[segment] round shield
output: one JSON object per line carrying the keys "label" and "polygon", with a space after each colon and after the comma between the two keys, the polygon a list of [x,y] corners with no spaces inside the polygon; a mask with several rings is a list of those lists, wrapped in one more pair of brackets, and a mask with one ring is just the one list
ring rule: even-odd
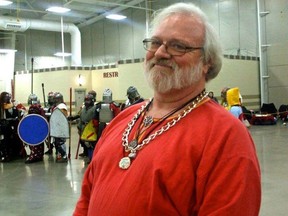
{"label": "round shield", "polygon": [[29,114],[21,119],[18,126],[18,134],[21,140],[25,143],[29,145],[37,145],[42,143],[48,137],[49,133],[49,125],[46,119],[40,115],[36,114]]}

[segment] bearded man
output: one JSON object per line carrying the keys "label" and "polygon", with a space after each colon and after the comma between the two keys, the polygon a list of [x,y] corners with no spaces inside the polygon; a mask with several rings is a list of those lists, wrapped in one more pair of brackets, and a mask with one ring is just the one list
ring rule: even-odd
{"label": "bearded man", "polygon": [[204,13],[195,5],[187,3],[176,3],[162,10],[155,16],[150,33],[151,37],[143,40],[144,47],[147,51],[145,61],[145,73],[149,85],[154,89],[154,97],[148,101],[129,107],[119,114],[106,128],[95,149],[93,159],[86,171],[82,186],[82,192],[73,216],[86,215],[127,215],[131,216],[164,215],[198,216],[217,215],[258,216],[261,198],[260,171],[253,141],[244,125],[223,108],[213,101],[205,90],[206,83],[217,76],[221,68],[222,63],[221,58],[222,54],[217,36],[209,23]]}

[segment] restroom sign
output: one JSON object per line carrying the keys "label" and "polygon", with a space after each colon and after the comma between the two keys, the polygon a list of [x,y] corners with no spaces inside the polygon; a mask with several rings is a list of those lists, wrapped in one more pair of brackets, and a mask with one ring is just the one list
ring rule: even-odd
{"label": "restroom sign", "polygon": [[118,77],[118,72],[107,72],[103,73],[103,78],[111,78]]}

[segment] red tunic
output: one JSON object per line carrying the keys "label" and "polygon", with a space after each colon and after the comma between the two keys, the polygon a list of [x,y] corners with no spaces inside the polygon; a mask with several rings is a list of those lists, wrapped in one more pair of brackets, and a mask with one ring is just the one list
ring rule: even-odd
{"label": "red tunic", "polygon": [[[254,144],[248,131],[242,123],[219,105],[210,100],[196,108],[174,126],[153,140],[139,151],[135,159],[127,170],[120,169],[118,163],[123,156],[122,135],[128,123],[141,105],[137,104],[123,111],[109,124],[98,143],[91,163],[85,173],[82,185],[82,192],[74,212],[74,216],[82,215],[101,216],[149,216],[163,216],[190,215],[205,216],[209,215],[230,216],[234,215],[241,216],[258,216],[261,196],[260,175],[260,170],[255,150]],[[137,121],[130,134],[133,136],[140,121]]]}

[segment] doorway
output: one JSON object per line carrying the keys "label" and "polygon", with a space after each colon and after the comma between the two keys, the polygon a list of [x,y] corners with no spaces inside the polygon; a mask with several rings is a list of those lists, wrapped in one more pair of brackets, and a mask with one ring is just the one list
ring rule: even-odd
{"label": "doorway", "polygon": [[84,88],[78,88],[74,90],[75,100],[75,113],[78,113],[80,110],[83,104],[85,97],[86,93],[86,89]]}

